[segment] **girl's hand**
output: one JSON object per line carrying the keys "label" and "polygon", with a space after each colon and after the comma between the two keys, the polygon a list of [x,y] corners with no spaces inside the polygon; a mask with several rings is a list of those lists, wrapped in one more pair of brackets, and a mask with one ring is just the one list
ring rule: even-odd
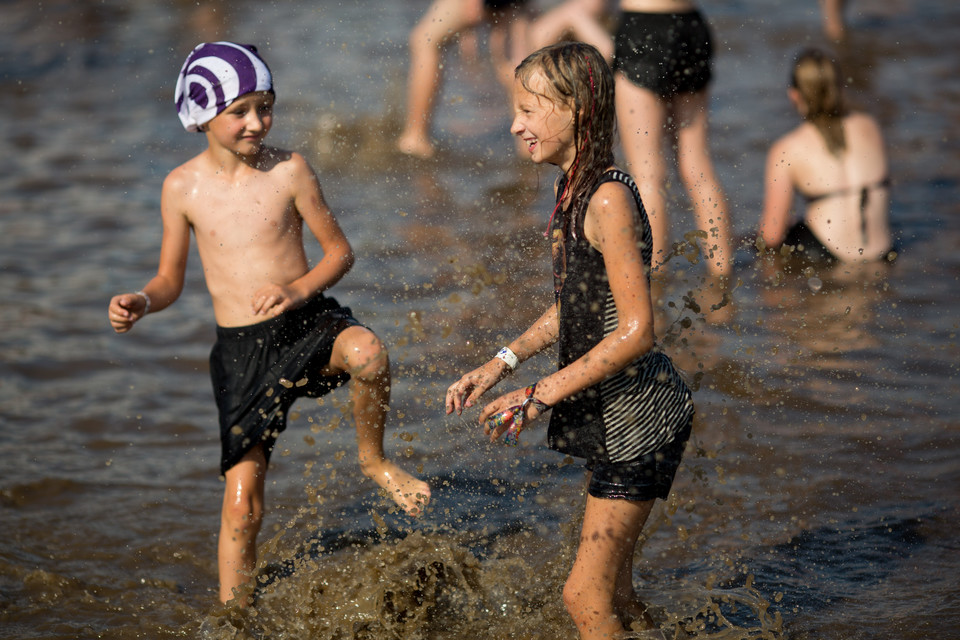
{"label": "girl's hand", "polygon": [[477,399],[501,380],[506,374],[508,367],[502,360],[494,358],[482,366],[470,372],[448,388],[445,403],[446,411],[448,415],[454,411],[459,415],[462,413],[463,409],[472,407]]}
{"label": "girl's hand", "polygon": [[549,407],[538,400],[534,396],[536,385],[532,385],[523,389],[517,390],[501,396],[484,407],[480,416],[480,422],[483,426],[483,432],[490,437],[490,441],[495,442],[502,434],[507,433],[507,444],[518,444],[519,433],[546,411]]}
{"label": "girl's hand", "polygon": [[108,318],[115,332],[120,333],[128,332],[136,321],[144,316],[146,309],[146,299],[141,295],[134,293],[125,293],[113,297],[109,303],[108,312]]}
{"label": "girl's hand", "polygon": [[304,303],[306,299],[290,285],[278,285],[272,284],[263,287],[255,293],[252,299],[252,308],[255,314],[262,315],[277,316],[290,309],[295,308]]}

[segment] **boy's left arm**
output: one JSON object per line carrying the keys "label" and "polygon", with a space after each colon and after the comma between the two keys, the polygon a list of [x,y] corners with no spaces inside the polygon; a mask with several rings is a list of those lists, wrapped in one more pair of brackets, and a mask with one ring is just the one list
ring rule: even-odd
{"label": "boy's left arm", "polygon": [[332,287],[350,270],[354,263],[355,257],[349,242],[324,199],[316,174],[301,154],[293,153],[291,159],[291,176],[294,205],[305,223],[321,245],[323,257],[315,266],[299,278],[285,285],[273,285],[269,287],[282,290],[274,293],[263,291],[255,298],[268,301],[263,312],[278,314],[298,306],[311,297]]}

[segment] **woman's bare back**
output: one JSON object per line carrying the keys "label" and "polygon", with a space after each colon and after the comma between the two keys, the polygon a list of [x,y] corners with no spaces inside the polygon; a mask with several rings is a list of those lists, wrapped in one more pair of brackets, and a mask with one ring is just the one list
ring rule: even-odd
{"label": "woman's bare back", "polygon": [[874,259],[883,255],[891,247],[891,235],[888,222],[889,186],[888,170],[882,135],[876,121],[867,114],[854,112],[842,118],[846,147],[838,156],[830,153],[822,136],[812,124],[804,123],[789,136],[792,180],[796,190],[808,200],[804,218],[807,225],[829,250],[844,260]]}

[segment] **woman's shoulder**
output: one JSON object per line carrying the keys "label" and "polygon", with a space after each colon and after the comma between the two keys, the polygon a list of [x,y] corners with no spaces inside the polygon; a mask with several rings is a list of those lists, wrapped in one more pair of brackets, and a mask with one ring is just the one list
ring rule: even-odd
{"label": "woman's shoulder", "polygon": [[795,168],[799,164],[811,161],[828,161],[830,154],[822,135],[812,123],[803,122],[792,130],[784,134],[773,143],[768,152],[768,161],[783,162]]}
{"label": "woman's shoulder", "polygon": [[867,123],[878,126],[876,118],[866,111],[852,110],[844,116],[845,122]]}
{"label": "woman's shoulder", "polygon": [[823,139],[815,125],[809,122],[805,121],[780,137],[775,144],[787,149],[799,146],[804,146],[808,145],[813,141]]}
{"label": "woman's shoulder", "polygon": [[881,128],[879,123],[875,117],[868,113],[861,111],[856,111],[848,114],[844,119],[844,124],[846,129],[856,134],[861,133],[877,136],[881,136]]}
{"label": "woman's shoulder", "polygon": [[795,154],[797,149],[805,144],[803,139],[806,137],[804,129],[805,123],[786,133],[777,138],[770,146],[767,153],[768,162],[782,162],[787,161],[790,156]]}

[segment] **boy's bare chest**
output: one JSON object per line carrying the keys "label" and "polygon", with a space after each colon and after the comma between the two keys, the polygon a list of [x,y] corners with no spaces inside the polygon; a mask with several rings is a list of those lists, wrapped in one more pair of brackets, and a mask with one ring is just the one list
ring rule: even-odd
{"label": "boy's bare chest", "polygon": [[227,243],[234,246],[267,241],[300,229],[300,221],[291,196],[274,188],[245,188],[235,185],[212,185],[205,197],[196,201],[190,216],[198,242],[217,237],[219,243]]}

